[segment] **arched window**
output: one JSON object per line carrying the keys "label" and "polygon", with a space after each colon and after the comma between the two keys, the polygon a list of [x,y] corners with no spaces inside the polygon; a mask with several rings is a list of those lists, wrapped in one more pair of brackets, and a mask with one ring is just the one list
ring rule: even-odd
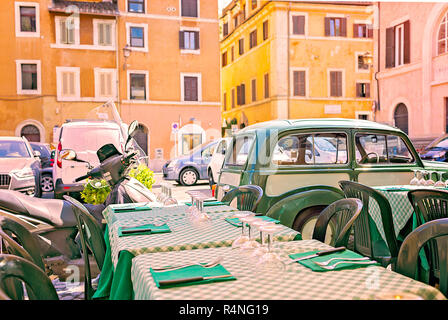
{"label": "arched window", "polygon": [[408,130],[408,111],[406,105],[402,103],[400,103],[400,105],[399,103],[395,109],[394,114],[395,127],[396,126],[397,127],[407,134],[409,133]]}
{"label": "arched window", "polygon": [[448,11],[447,11],[444,16],[441,23],[440,24],[438,33],[437,44],[437,54],[439,55],[448,52]]}
{"label": "arched window", "polygon": [[20,136],[25,136],[29,142],[40,142],[40,132],[38,128],[36,126],[29,124],[30,125],[26,125],[21,129],[21,133]]}

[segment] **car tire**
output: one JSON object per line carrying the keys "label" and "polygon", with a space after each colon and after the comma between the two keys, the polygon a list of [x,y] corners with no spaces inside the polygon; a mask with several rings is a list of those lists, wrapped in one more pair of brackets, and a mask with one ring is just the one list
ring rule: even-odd
{"label": "car tire", "polygon": [[294,222],[292,228],[293,229],[301,233],[304,240],[308,239],[312,239],[312,235],[317,218],[320,213],[326,206],[317,206],[311,207],[306,209],[299,213]]}
{"label": "car tire", "polygon": [[179,176],[180,183],[184,186],[191,186],[196,184],[199,178],[199,175],[195,169],[191,168],[187,168],[182,170]]}
{"label": "car tire", "polygon": [[212,187],[215,183],[213,176],[213,174],[211,170],[209,170],[208,174],[209,180],[208,178],[210,187],[211,189]]}
{"label": "car tire", "polygon": [[54,191],[54,188],[53,179],[51,175],[45,174],[46,175],[42,175],[41,180],[40,187],[41,185],[41,191],[44,192],[50,192]]}

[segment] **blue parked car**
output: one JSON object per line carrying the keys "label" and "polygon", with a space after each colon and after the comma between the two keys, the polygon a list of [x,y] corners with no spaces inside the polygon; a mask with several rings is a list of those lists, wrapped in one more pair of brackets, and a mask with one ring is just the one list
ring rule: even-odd
{"label": "blue parked car", "polygon": [[428,160],[444,162],[448,162],[448,134],[446,134],[436,139],[432,142],[420,153],[420,157],[424,160]]}
{"label": "blue parked car", "polygon": [[198,180],[203,180],[208,179],[208,175],[207,168],[215,148],[219,140],[216,140],[211,142],[207,142],[198,146],[191,150],[189,154],[178,157],[167,162],[163,167],[163,176],[165,180],[173,180],[185,186],[195,185]]}

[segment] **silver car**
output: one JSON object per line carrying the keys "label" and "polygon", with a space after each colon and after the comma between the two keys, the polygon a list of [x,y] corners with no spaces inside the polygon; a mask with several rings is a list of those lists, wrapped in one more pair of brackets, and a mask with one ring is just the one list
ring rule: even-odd
{"label": "silver car", "polygon": [[35,186],[39,186],[41,165],[39,157],[39,152],[33,151],[29,143],[26,138],[14,137],[0,137],[0,189],[7,189],[19,191],[31,196],[40,196],[40,188]]}

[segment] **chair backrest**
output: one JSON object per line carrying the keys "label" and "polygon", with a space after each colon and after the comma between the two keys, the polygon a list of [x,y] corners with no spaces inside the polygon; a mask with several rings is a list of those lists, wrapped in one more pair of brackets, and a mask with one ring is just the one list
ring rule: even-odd
{"label": "chair backrest", "polygon": [[330,222],[333,218],[335,228],[333,231],[333,235],[335,240],[333,246],[336,247],[343,246],[347,247],[351,230],[354,223],[360,214],[363,206],[361,200],[354,198],[347,198],[345,199],[338,200],[327,206],[319,215],[314,230],[312,238],[320,241],[325,242],[327,228]]}
{"label": "chair backrest", "polygon": [[[40,248],[37,241],[27,228],[16,221],[8,218],[0,216],[0,236],[3,240],[7,246],[7,249],[10,254],[17,255],[29,260],[35,264],[45,272],[45,266],[42,257],[40,253]],[[14,240],[15,237],[18,240]]]}
{"label": "chair backrest", "polygon": [[347,198],[357,198],[361,200],[363,205],[360,216],[356,220],[354,224],[355,237],[354,246],[356,251],[375,259],[377,255],[374,251],[373,242],[384,242],[376,227],[375,223],[369,214],[369,203],[372,198],[378,204],[380,211],[382,223],[388,249],[393,260],[397,258],[399,248],[393,223],[392,209],[387,198],[378,191],[370,187],[356,182],[348,181],[339,181],[339,185]]}
{"label": "chair backrest", "polygon": [[[430,241],[437,243],[437,246],[433,247],[436,251],[438,261],[439,281],[439,289],[444,295],[448,295],[448,217],[427,222],[413,230],[404,240],[401,246],[398,257],[395,271],[411,278],[418,280],[419,253],[423,246]],[[435,268],[434,264],[431,264],[431,270]]]}
{"label": "chair backrest", "polygon": [[231,190],[227,193],[224,196],[221,200],[223,202],[232,202],[234,198],[237,198],[237,207],[239,210],[246,211],[256,212],[257,207],[260,202],[263,195],[263,191],[262,188],[256,185],[243,185],[245,186],[240,186]]}
{"label": "chair backrest", "polygon": [[417,214],[417,220],[419,225],[432,220],[444,218],[448,218],[448,192],[441,190],[416,189],[408,192],[408,198]]}
{"label": "chair backrest", "polygon": [[51,281],[44,272],[36,265],[28,260],[18,256],[6,254],[0,254],[0,299],[5,298],[3,299],[12,298],[7,295],[4,285],[8,279],[14,279],[22,281],[26,284],[28,296],[30,300],[58,300],[58,295]]}

